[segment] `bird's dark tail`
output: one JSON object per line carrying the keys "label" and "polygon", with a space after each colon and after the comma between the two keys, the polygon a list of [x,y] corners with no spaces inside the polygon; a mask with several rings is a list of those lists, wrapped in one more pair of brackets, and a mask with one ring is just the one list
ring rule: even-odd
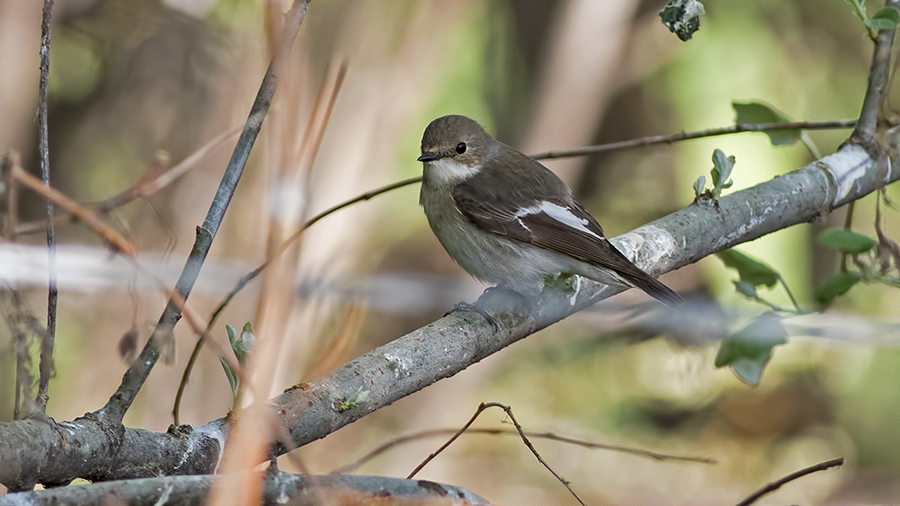
{"label": "bird's dark tail", "polygon": [[630,273],[619,273],[624,277],[634,286],[642,290],[653,297],[660,302],[671,308],[675,308],[685,302],[684,299],[677,293],[666,285],[647,274],[641,271],[641,275],[637,275]]}

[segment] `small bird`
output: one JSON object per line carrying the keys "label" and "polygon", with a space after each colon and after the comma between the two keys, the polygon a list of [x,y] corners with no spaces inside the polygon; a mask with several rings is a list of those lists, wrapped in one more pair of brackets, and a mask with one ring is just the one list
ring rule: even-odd
{"label": "small bird", "polygon": [[420,162],[424,164],[420,201],[433,232],[453,260],[474,277],[482,281],[500,285],[529,299],[541,293],[548,278],[561,274],[575,274],[609,285],[639,288],[668,306],[674,306],[684,301],[678,294],[637,267],[606,239],[600,225],[574,198],[571,191],[560,178],[540,163],[517,150],[494,139],[475,121],[465,116],[451,115],[437,118],[428,125],[422,137]]}

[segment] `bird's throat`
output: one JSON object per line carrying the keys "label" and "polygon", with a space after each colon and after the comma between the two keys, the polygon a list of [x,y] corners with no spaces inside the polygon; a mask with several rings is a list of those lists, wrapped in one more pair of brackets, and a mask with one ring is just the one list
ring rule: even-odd
{"label": "bird's throat", "polygon": [[424,163],[423,184],[427,185],[434,188],[445,188],[459,183],[477,174],[481,169],[481,165],[471,166],[464,164],[448,158],[444,158]]}

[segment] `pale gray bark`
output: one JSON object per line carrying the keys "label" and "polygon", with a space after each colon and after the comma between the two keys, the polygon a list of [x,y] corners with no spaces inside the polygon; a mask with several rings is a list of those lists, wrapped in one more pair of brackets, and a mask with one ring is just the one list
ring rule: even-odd
{"label": "pale gray bark", "polygon": [[[279,473],[265,477],[263,504],[290,504],[298,506],[318,506],[324,504],[351,504],[377,503],[390,500],[392,504],[427,504],[453,506],[482,506],[490,504],[485,500],[461,488],[427,481],[365,476],[301,476]],[[172,476],[103,483],[86,486],[68,487],[0,496],[0,506],[28,505],[91,504],[123,503],[132,506],[152,506],[163,504],[170,506],[203,505],[217,476],[204,475],[200,476]]]}

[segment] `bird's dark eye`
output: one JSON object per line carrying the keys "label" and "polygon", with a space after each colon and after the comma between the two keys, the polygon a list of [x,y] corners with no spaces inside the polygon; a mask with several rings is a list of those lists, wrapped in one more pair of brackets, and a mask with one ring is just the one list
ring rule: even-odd
{"label": "bird's dark eye", "polygon": [[455,149],[458,154],[462,154],[466,152],[467,148],[466,144],[462,142],[458,144],[457,145]]}

